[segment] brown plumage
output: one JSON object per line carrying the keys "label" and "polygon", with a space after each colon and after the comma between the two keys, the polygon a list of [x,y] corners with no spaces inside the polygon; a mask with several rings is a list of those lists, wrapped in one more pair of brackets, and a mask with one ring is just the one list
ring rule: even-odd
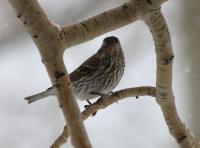
{"label": "brown plumage", "polygon": [[[107,94],[113,90],[117,85],[119,83],[124,72],[125,63],[124,54],[123,52],[119,41],[118,38],[111,36],[113,37],[108,37],[104,39],[103,43],[99,50],[92,56],[88,59],[75,70],[71,73],[69,75],[70,78],[74,88],[74,92],[77,98],[81,100],[87,100],[92,99],[98,97],[98,95],[93,95],[96,94]],[[53,88],[51,87],[44,92],[28,97],[25,98],[26,101],[27,99],[29,104],[40,99],[53,95],[55,95]]]}

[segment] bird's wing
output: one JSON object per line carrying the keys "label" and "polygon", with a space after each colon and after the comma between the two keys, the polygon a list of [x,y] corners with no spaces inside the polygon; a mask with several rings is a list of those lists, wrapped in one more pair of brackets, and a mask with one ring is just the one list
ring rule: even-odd
{"label": "bird's wing", "polygon": [[81,65],[69,75],[72,82],[75,81],[76,81],[81,78],[86,76],[88,77],[90,75],[94,74],[100,67],[102,61],[101,60],[95,53],[93,56],[92,56],[88,59]]}

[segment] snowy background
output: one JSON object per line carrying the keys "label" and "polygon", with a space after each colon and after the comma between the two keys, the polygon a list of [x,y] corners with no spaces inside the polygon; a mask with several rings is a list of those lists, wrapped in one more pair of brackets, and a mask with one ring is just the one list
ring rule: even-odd
{"label": "snowy background", "polygon": [[[62,132],[65,124],[64,118],[55,97],[50,97],[36,102],[32,104],[28,104],[23,98],[43,91],[50,87],[51,84],[44,66],[41,61],[39,53],[36,47],[9,4],[7,0],[1,0],[0,3],[0,147],[9,148],[47,148],[53,143]],[[167,22],[171,34],[173,49],[175,55],[173,69],[173,88],[177,108],[180,118],[197,138],[200,139],[200,129],[199,125],[200,119],[199,97],[200,93],[199,66],[200,48],[200,16],[199,1],[178,0],[174,1],[170,0],[162,5],[162,11]],[[108,107],[107,109],[99,111],[95,117],[88,118],[84,123],[91,142],[94,148],[120,148],[124,147],[129,148],[133,147],[140,148],[148,147],[149,148],[177,148],[178,146],[169,132],[161,111],[154,98],[148,97],[139,97],[139,99],[131,98],[127,98],[119,102]],[[146,86],[155,86],[156,78],[156,62],[153,39],[146,25],[141,20],[134,23],[103,35],[89,42],[67,49],[64,55],[65,64],[69,73],[75,69],[84,61],[98,50],[101,45],[104,38],[108,36],[114,36],[118,37],[125,53],[126,63],[125,73],[120,83],[115,90],[133,87]],[[124,0],[84,0],[80,1],[76,0],[38,0],[51,22],[59,24],[62,26],[69,25],[76,23],[127,2]],[[81,111],[87,103],[83,101],[78,101]],[[71,148],[70,139],[63,147]]]}

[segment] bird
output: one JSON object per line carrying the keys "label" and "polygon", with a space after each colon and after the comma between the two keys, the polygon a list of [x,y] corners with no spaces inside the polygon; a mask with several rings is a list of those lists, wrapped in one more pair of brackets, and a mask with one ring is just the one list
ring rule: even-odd
{"label": "bird", "polygon": [[[119,38],[112,36],[104,39],[102,44],[99,50],[93,55],[84,62],[76,69],[71,73],[69,75],[72,84],[74,89],[74,93],[77,99],[81,100],[82,101],[86,101],[90,104],[91,104],[89,100],[92,99],[108,94],[117,86],[121,79],[124,73],[125,65],[125,60],[124,53],[120,44]],[[53,87],[51,87],[45,91],[35,95],[29,96],[23,99],[28,100],[29,104],[36,101],[50,96],[55,95],[55,93],[53,89]]]}

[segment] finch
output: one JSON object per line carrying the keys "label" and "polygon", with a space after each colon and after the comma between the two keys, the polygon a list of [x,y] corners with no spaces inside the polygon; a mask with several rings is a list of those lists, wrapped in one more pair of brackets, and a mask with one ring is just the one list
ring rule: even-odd
{"label": "finch", "polygon": [[[94,55],[89,58],[83,63],[75,70],[71,73],[69,75],[72,84],[74,89],[74,93],[77,99],[84,101],[85,100],[89,100],[100,96],[103,94],[107,94],[109,93],[117,86],[121,79],[124,73],[125,63],[124,53],[121,46],[119,41],[117,37],[112,36],[104,39],[102,44],[100,48]],[[52,87],[41,93],[27,97],[24,99],[29,101],[27,103],[31,103],[40,99],[45,98],[49,96],[55,95],[55,93]]]}

